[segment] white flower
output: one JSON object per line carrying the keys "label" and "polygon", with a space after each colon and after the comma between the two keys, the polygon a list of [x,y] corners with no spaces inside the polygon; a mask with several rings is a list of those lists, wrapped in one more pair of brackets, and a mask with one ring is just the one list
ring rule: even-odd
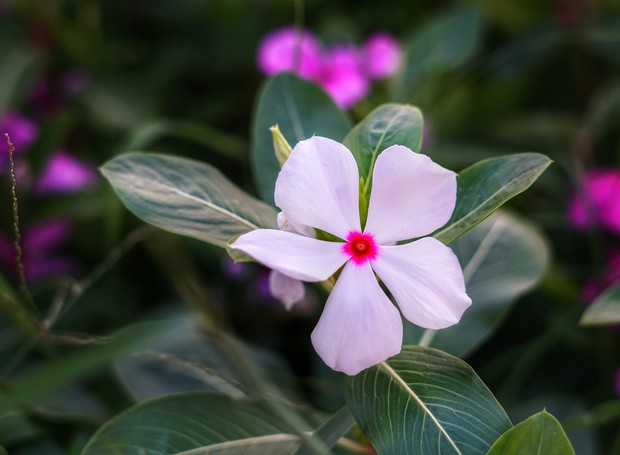
{"label": "white flower", "polygon": [[345,146],[328,138],[314,137],[297,144],[281,170],[276,183],[275,201],[292,226],[307,226],[327,232],[342,240],[338,242],[321,240],[296,232],[267,229],[259,229],[240,236],[231,247],[242,251],[267,266],[293,279],[314,282],[326,280],[343,267],[319,321],[312,334],[312,342],[318,354],[333,369],[353,375],[400,352],[402,341],[402,323],[399,312],[379,285],[375,273],[391,293],[405,318],[423,328],[440,329],[457,323],[471,302],[465,291],[463,273],[456,257],[450,249],[434,238],[427,237],[398,246],[396,242],[429,235],[448,221],[456,204],[456,174],[434,163],[426,156],[397,145],[389,147],[379,155],[374,166],[371,192],[366,223],[362,227],[359,208],[359,176],[356,161]]}

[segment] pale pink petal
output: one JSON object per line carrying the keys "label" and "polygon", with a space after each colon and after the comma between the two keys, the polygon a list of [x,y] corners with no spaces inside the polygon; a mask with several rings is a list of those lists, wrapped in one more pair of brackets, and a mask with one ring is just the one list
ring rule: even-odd
{"label": "pale pink petal", "polygon": [[370,88],[369,80],[362,68],[360,51],[351,46],[339,46],[332,49],[329,54],[325,56],[320,74],[317,81],[320,86],[328,93],[339,107],[345,109],[351,107],[366,96]]}
{"label": "pale pink petal", "polygon": [[260,43],[257,56],[258,66],[263,73],[269,76],[286,71],[291,71],[306,79],[313,79],[318,75],[321,66],[322,48],[318,40],[311,34],[307,32],[301,33],[293,27],[285,27],[269,34]]}
{"label": "pale pink petal", "polygon": [[408,244],[393,246],[382,246],[376,260],[372,262],[373,269],[393,295],[403,314],[409,321],[421,327],[431,329],[442,329],[457,323],[466,309],[471,305],[471,300],[466,293],[462,269],[452,250],[434,238],[427,237]]}
{"label": "pale pink petal", "polygon": [[364,56],[363,60],[366,73],[373,79],[381,79],[393,74],[399,69],[402,51],[398,42],[394,37],[386,33],[376,33],[369,38],[364,46],[363,52]]}
{"label": "pale pink petal", "polygon": [[300,234],[307,237],[315,237],[315,233],[313,229],[307,226],[299,225],[295,225],[283,212],[279,212],[277,216],[277,221],[278,229],[289,232]]}
{"label": "pale pink petal", "polygon": [[383,151],[378,157],[374,168],[367,222],[365,232],[372,233],[379,244],[424,236],[429,234],[442,226],[450,219],[456,203],[456,174],[431,161],[428,156],[412,152],[408,147],[394,145]]}
{"label": "pale pink petal", "polygon": [[315,136],[297,144],[282,168],[276,182],[275,193],[275,202],[293,224],[307,226],[323,230],[344,239],[349,231],[360,231],[359,202],[359,176],[356,162],[351,153],[344,145],[327,138]]}
{"label": "pale pink petal", "polygon": [[343,252],[341,243],[323,241],[284,231],[269,229],[258,229],[240,236],[231,246],[231,248],[240,250],[266,266],[282,273],[290,277],[305,281],[313,282],[326,280],[340,268],[348,258]]}
{"label": "pale pink petal", "polygon": [[348,261],[328,299],[322,315],[312,334],[312,341],[315,349],[324,362],[333,369],[350,375],[354,375],[400,352],[402,341],[402,323],[399,312],[380,287],[368,262],[361,265]]}
{"label": "pale pink petal", "polygon": [[305,289],[302,281],[289,277],[275,270],[272,270],[269,276],[269,289],[271,294],[285,306],[288,311],[293,307],[293,305],[301,301],[305,295]]}

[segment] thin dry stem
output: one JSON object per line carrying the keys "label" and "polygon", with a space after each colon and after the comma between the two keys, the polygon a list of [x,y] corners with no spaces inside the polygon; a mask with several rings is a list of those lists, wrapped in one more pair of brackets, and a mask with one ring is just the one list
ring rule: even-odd
{"label": "thin dry stem", "polygon": [[8,133],[5,133],[8,145],[9,165],[11,185],[12,208],[14,237],[14,245],[16,254],[15,258],[19,281],[19,289],[25,300],[31,308],[34,313],[38,315],[38,310],[34,302],[34,300],[27,283],[23,261],[23,254],[21,246],[21,238],[19,226],[19,218],[18,201],[16,187],[16,180],[14,168],[14,161],[13,156],[15,152],[15,148]]}

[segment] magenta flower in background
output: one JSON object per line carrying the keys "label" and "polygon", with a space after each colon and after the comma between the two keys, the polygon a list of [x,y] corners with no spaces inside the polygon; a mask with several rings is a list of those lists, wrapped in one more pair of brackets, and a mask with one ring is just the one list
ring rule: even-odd
{"label": "magenta flower in background", "polygon": [[583,188],[581,192],[575,192],[570,202],[568,210],[568,216],[573,225],[581,229],[593,226],[599,226],[620,235],[620,169],[596,169],[586,173],[583,183]]}
{"label": "magenta flower in background", "polygon": [[6,143],[5,134],[8,133],[15,148],[16,155],[28,150],[36,139],[38,134],[38,127],[34,122],[15,112],[9,111],[0,116],[0,150],[3,150],[0,154],[0,167],[8,161],[6,150]]}
{"label": "magenta flower in background", "polygon": [[258,66],[263,73],[269,76],[282,72],[291,71],[306,79],[314,79],[319,74],[323,52],[319,42],[314,36],[307,32],[300,33],[293,27],[285,27],[269,34],[260,42],[258,53]]}
{"label": "magenta flower in background", "polygon": [[58,151],[50,157],[42,171],[37,184],[36,189],[39,194],[62,194],[75,192],[83,189],[92,187],[98,184],[100,178],[97,169],[94,165],[81,161],[64,151]]}
{"label": "magenta flower in background", "polygon": [[620,397],[620,367],[616,370],[614,389],[617,396]]}
{"label": "magenta flower in background", "polygon": [[[376,160],[366,225],[362,227],[359,209],[359,174],[355,159],[346,147],[330,139],[316,136],[297,144],[283,166],[276,182],[275,201],[290,223],[328,232],[342,240],[331,242],[284,230],[258,229],[240,236],[230,247],[244,252],[269,267],[292,279],[314,282],[326,280],[342,268],[319,321],[312,334],[313,347],[326,364],[336,370],[353,375],[400,352],[403,332],[401,315],[377,282],[375,273],[390,291],[406,319],[424,328],[439,329],[456,324],[472,302],[465,292],[463,272],[452,250],[429,235],[448,221],[456,204],[456,174],[434,163],[426,156],[397,145],[385,149]],[[397,241],[425,237],[399,246]]]}
{"label": "magenta flower in background", "polygon": [[336,46],[323,59],[321,72],[316,82],[328,93],[339,107],[345,109],[350,108],[366,96],[370,88],[369,80],[362,68],[360,56],[360,52],[354,46]]}
{"label": "magenta flower in background", "polygon": [[373,35],[368,39],[363,48],[362,55],[362,60],[367,75],[372,79],[382,79],[390,76],[397,72],[401,63],[401,48],[397,40],[387,33],[381,32]]}
{"label": "magenta flower in background", "polygon": [[[26,228],[22,234],[22,259],[27,280],[36,281],[53,276],[69,274],[73,272],[76,266],[74,261],[60,252],[61,248],[69,241],[72,232],[71,225],[68,221],[61,219],[53,219],[44,221]],[[16,272],[15,251],[13,242],[0,233],[0,264],[4,267]]]}
{"label": "magenta flower in background", "polygon": [[321,86],[341,108],[348,109],[364,98],[370,90],[370,79],[380,79],[390,76],[398,70],[401,60],[401,50],[397,41],[386,33],[374,33],[361,50],[351,44],[334,46],[330,49],[323,48],[318,39],[308,32],[301,34],[293,27],[285,27],[269,34],[260,42],[257,59],[259,68],[267,77],[285,71],[290,71]]}

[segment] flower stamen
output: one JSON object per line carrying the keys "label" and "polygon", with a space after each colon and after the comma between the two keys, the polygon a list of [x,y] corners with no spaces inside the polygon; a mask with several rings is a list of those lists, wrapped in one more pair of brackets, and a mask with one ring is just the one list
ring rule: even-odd
{"label": "flower stamen", "polygon": [[378,251],[378,247],[372,235],[371,234],[352,231],[346,237],[347,242],[343,247],[343,252],[347,255],[358,265],[363,263],[367,260],[373,260],[376,258]]}

